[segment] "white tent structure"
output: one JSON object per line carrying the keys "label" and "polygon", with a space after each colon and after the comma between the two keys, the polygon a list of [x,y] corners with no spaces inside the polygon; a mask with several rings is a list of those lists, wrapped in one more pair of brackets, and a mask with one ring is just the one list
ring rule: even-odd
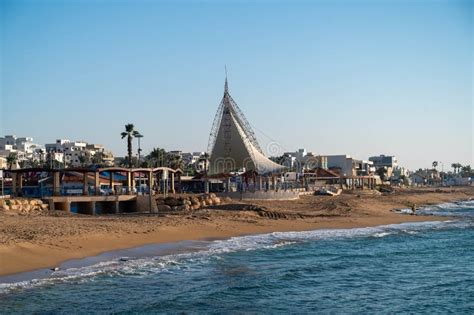
{"label": "white tent structure", "polygon": [[243,170],[248,171],[252,170],[262,175],[281,172],[285,167],[274,162],[268,159],[263,153],[250,126],[242,112],[230,95],[228,89],[227,77],[225,83],[224,95],[217,111],[210,135],[208,150],[210,154],[209,175],[224,174]]}

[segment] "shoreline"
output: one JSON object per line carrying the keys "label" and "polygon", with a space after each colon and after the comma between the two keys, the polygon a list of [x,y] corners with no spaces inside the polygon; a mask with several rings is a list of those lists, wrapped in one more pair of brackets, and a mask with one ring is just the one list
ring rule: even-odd
{"label": "shoreline", "polygon": [[[416,223],[443,222],[448,221],[452,217],[427,215],[425,216],[418,216],[420,220],[416,219],[407,221],[377,225],[356,225],[348,227],[319,227],[314,229],[293,231],[275,231],[260,233],[233,235],[225,237],[219,237],[185,240],[180,240],[173,242],[164,242],[144,244],[132,247],[113,249],[101,252],[95,255],[91,255],[62,261],[56,265],[61,270],[66,270],[70,268],[79,268],[91,266],[101,262],[118,261],[123,258],[127,258],[125,261],[151,257],[161,257],[174,254],[185,253],[199,252],[206,249],[208,244],[212,243],[213,241],[228,240],[234,237],[241,237],[267,235],[276,232],[307,232],[329,230],[346,230],[376,227],[384,227],[407,223]],[[55,273],[49,268],[37,268],[32,270],[16,272],[12,274],[0,275],[0,284],[7,284],[36,279],[37,280],[46,279]],[[407,215],[400,215],[406,217],[414,217]]]}
{"label": "shoreline", "polygon": [[[206,241],[248,235],[263,234],[275,232],[294,232],[324,229],[344,229],[368,227],[409,222],[444,221],[450,217],[432,216],[417,216],[398,214],[390,210],[406,206],[406,196],[402,195],[392,200],[394,196],[389,196],[388,200],[383,196],[375,196],[364,197],[350,196],[338,199],[307,197],[301,202],[310,203],[321,200],[318,208],[311,208],[311,214],[323,207],[328,203],[340,202],[345,206],[350,201],[352,211],[350,215],[331,213],[306,217],[275,220],[261,217],[248,211],[229,211],[209,210],[193,215],[175,215],[168,217],[157,217],[144,215],[108,217],[59,216],[55,217],[13,217],[12,227],[25,221],[26,228],[34,229],[33,223],[35,219],[40,222],[35,222],[44,230],[39,233],[38,240],[28,241],[22,240],[0,245],[0,277],[19,275],[23,273],[55,267],[73,260],[88,258],[110,252],[131,249],[148,245],[160,245],[188,241]],[[458,201],[474,196],[474,191],[471,187],[468,192],[450,193],[413,193],[417,201],[424,200],[418,203],[419,206]],[[262,202],[263,205],[267,206],[268,202]],[[289,201],[287,207],[293,204]],[[295,209],[299,206],[294,204]]]}

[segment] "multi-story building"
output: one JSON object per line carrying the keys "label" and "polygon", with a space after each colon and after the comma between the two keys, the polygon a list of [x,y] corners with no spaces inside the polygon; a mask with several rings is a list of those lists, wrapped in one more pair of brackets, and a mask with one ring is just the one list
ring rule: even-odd
{"label": "multi-story building", "polygon": [[32,137],[18,137],[14,135],[7,135],[3,137],[0,137],[0,156],[6,157],[11,154],[16,154],[17,162],[20,162],[28,160],[37,161],[41,160],[44,156],[44,146],[34,143]]}
{"label": "multi-story building", "polygon": [[330,169],[337,169],[340,173],[340,175],[345,176],[356,176],[357,174],[355,166],[355,160],[349,155],[345,154],[343,155],[330,155],[326,156],[327,160],[327,167]]}
{"label": "multi-story building", "polygon": [[380,156],[375,156],[369,157],[369,161],[373,162],[375,168],[378,169],[384,167],[393,169],[397,167],[398,163],[397,158],[394,156],[378,155]]}
{"label": "multi-story building", "polygon": [[95,144],[90,144],[84,141],[75,141],[73,142],[67,139],[57,139],[55,143],[45,144],[46,150],[51,159],[63,163],[68,167],[70,166],[75,167],[85,166],[93,164],[103,164],[111,167],[114,163],[114,159],[113,155],[110,151],[106,151],[103,145]]}

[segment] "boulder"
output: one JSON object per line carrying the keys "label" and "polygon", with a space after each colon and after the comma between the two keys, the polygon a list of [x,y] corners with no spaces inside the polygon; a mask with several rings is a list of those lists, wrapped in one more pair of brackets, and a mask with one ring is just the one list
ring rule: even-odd
{"label": "boulder", "polygon": [[46,204],[43,204],[39,205],[41,210],[48,210],[49,206]]}
{"label": "boulder", "polygon": [[8,211],[10,210],[10,206],[9,206],[6,204],[5,204],[2,206],[3,210]]}
{"label": "boulder", "polygon": [[165,204],[171,207],[174,207],[180,205],[180,201],[173,197],[169,197],[165,198]]}
{"label": "boulder", "polygon": [[170,211],[173,209],[169,206],[164,204],[159,204],[158,206],[157,204],[158,211]]}
{"label": "boulder", "polygon": [[216,205],[220,205],[221,203],[221,199],[219,197],[215,197],[214,199],[213,197],[213,204]]}

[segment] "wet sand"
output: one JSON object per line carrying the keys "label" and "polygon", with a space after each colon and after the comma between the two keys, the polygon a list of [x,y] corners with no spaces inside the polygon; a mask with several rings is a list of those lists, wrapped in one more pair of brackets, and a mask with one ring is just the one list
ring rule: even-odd
{"label": "wet sand", "polygon": [[418,221],[430,221],[444,219],[439,217],[402,215],[390,211],[396,208],[409,208],[413,203],[419,206],[474,198],[474,187],[451,189],[403,189],[391,194],[381,195],[370,194],[368,191],[344,194],[336,197],[320,196],[302,196],[300,200],[284,201],[254,201],[250,203],[243,203],[236,201],[230,204],[189,212],[164,216],[142,214],[138,215],[98,216],[75,215],[58,211],[36,216],[13,216],[0,213],[0,276],[56,266],[65,261],[95,255],[107,251],[129,248],[149,244],[158,244],[189,240],[196,240],[214,238],[224,238],[242,235],[267,233],[278,231],[299,231],[323,228],[347,228],[362,227]]}

